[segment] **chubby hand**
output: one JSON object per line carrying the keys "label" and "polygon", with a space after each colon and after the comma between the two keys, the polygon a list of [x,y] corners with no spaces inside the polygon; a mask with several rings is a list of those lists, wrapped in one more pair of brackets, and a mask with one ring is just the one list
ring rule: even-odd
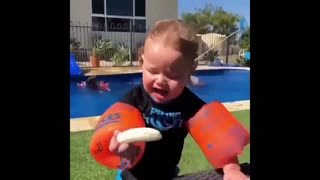
{"label": "chubby hand", "polygon": [[135,162],[135,159],[140,152],[140,148],[137,146],[136,146],[133,144],[122,143],[122,144],[118,142],[117,137],[118,134],[122,132],[119,131],[118,130],[114,131],[113,137],[111,139],[109,146],[109,150],[114,153],[118,155],[123,158],[125,158],[129,160],[133,163]]}
{"label": "chubby hand", "polygon": [[234,164],[232,163],[228,165],[227,165],[223,168],[224,172],[224,180],[249,180],[250,178],[243,173],[242,174],[241,169],[239,165],[238,164]]}
{"label": "chubby hand", "polygon": [[244,174],[239,170],[232,170],[228,171],[228,172],[224,174],[224,180],[249,180],[250,178]]}

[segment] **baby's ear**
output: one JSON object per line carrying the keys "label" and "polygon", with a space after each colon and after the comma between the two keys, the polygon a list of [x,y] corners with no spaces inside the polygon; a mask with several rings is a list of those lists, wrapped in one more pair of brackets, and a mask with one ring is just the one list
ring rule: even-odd
{"label": "baby's ear", "polygon": [[142,65],[144,60],[144,55],[142,53],[139,57],[139,64]]}
{"label": "baby's ear", "polygon": [[144,47],[143,46],[139,48],[138,51],[138,60],[140,65],[144,64],[143,63],[144,57],[143,52],[144,54]]}

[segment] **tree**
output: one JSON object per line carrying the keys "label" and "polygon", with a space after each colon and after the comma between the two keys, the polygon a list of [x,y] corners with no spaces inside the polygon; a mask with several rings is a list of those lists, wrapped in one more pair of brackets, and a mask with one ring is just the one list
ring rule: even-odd
{"label": "tree", "polygon": [[249,29],[248,27],[242,35],[240,39],[240,47],[246,51],[250,51],[250,26]]}
{"label": "tree", "polygon": [[[214,32],[228,36],[230,35],[238,29],[237,25],[240,19],[240,17],[231,13],[225,11],[221,8],[219,8],[215,13],[212,19],[211,25],[213,26]],[[231,41],[237,36],[232,36],[226,39],[227,43],[226,60],[226,64],[228,64],[229,50],[230,45]]]}
{"label": "tree", "polygon": [[205,15],[198,13],[193,14],[191,13],[183,13],[182,16],[183,20],[193,28],[196,32],[196,33],[200,34],[204,34],[208,32],[208,27],[209,22],[207,18]]}
{"label": "tree", "polygon": [[[240,18],[240,17],[234,14],[230,13],[226,11],[221,7],[213,8],[215,7],[211,4],[206,4],[204,8],[200,9],[197,9],[196,13],[184,13],[182,14],[182,18],[185,22],[193,27],[197,33],[202,34],[208,33],[209,32],[213,32],[221,34],[228,36],[232,33],[237,30],[237,23],[239,22]],[[227,44],[226,63],[228,63],[229,48],[231,41],[229,37],[227,40]]]}

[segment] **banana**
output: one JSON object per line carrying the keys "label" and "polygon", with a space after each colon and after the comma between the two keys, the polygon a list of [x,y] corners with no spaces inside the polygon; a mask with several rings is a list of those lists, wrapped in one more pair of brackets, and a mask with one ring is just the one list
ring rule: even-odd
{"label": "banana", "polygon": [[160,140],[162,139],[162,135],[161,134],[158,130],[151,128],[133,128],[122,132],[117,135],[117,139],[119,143],[125,143],[142,142],[147,142]]}

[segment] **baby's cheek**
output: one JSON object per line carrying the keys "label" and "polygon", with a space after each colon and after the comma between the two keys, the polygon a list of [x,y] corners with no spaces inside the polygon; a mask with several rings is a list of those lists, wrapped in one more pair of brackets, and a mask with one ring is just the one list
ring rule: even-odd
{"label": "baby's cheek", "polygon": [[153,83],[154,82],[152,78],[148,77],[144,77],[143,80],[143,82],[145,89],[149,90],[152,89]]}
{"label": "baby's cheek", "polygon": [[176,89],[179,85],[178,81],[173,80],[169,80],[168,85],[169,83],[170,89]]}
{"label": "baby's cheek", "polygon": [[170,89],[172,92],[172,93],[177,95],[178,94],[183,90],[184,86],[183,84],[178,82],[179,81],[170,81],[169,84]]}

